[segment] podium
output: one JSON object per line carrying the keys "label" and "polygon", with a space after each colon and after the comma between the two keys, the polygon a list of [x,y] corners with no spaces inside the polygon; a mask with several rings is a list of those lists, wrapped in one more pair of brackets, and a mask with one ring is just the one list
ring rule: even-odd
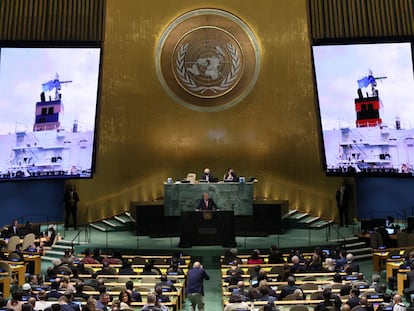
{"label": "podium", "polygon": [[181,227],[179,247],[185,248],[186,247],[190,247],[194,245],[202,246],[209,245],[221,245],[224,247],[234,247],[236,244],[234,230],[234,215],[233,211],[194,211],[190,212],[182,212],[181,219]]}

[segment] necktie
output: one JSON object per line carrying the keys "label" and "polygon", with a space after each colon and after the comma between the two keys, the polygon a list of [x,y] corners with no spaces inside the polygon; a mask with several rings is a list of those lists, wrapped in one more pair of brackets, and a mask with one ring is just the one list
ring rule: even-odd
{"label": "necktie", "polygon": [[206,199],[205,204],[205,205],[208,210],[208,201]]}

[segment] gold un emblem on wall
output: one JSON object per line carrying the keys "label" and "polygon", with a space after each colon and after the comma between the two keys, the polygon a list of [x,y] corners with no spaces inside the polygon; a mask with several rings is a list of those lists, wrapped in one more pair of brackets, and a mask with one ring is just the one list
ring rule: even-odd
{"label": "gold un emblem on wall", "polygon": [[257,40],[253,33],[245,23],[235,16],[225,11],[214,9],[199,9],[185,14],[174,20],[165,30],[161,36],[156,49],[156,64],[157,74],[163,87],[172,98],[188,108],[199,111],[221,111],[237,104],[251,91],[258,77],[260,64],[260,55]]}

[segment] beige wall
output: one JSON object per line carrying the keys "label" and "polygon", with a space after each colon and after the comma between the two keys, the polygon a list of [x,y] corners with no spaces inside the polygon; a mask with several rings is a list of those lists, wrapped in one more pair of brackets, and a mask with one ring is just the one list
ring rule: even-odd
{"label": "beige wall", "polygon": [[[335,191],[341,179],[325,177],[322,167],[317,113],[314,92],[306,0],[266,0],[250,1],[246,0],[206,1],[182,0],[107,0],[102,75],[96,172],[93,179],[76,182],[81,198],[82,218],[95,219],[128,210],[130,201],[148,201],[163,197],[163,182],[168,177],[181,180],[190,170],[200,174],[206,165],[220,178],[227,167],[232,166],[238,174],[257,177],[259,181],[255,187],[255,197],[261,198],[289,200],[290,208],[296,208],[329,218],[336,216]],[[155,69],[155,49],[159,36],[168,23],[181,14],[196,8],[216,8],[228,11],[245,21],[251,28],[259,40],[262,60],[259,78],[251,93],[238,105],[220,112],[197,112],[186,108],[170,99],[158,81]]]}

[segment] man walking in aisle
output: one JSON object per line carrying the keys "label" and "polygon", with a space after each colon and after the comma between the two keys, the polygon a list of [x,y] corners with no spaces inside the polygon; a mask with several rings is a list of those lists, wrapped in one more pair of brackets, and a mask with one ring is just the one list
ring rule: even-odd
{"label": "man walking in aisle", "polygon": [[195,311],[197,306],[199,311],[204,311],[204,289],[203,284],[204,280],[209,280],[210,278],[204,269],[200,262],[196,261],[193,265],[193,269],[188,271],[186,292],[188,298],[191,303],[191,311]]}

